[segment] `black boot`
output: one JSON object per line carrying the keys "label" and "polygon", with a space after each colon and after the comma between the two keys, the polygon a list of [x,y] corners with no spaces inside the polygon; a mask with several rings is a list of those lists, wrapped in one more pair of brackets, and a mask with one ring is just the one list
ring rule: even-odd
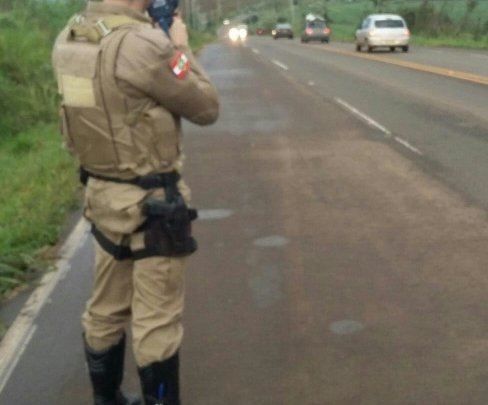
{"label": "black boot", "polygon": [[141,399],[136,396],[127,397],[120,391],[120,386],[122,382],[124,365],[125,345],[125,334],[120,342],[106,350],[102,351],[95,351],[89,347],[85,339],[85,353],[94,394],[94,405],[141,405]]}
{"label": "black boot", "polygon": [[178,352],[171,357],[161,362],[154,362],[147,366],[138,369],[145,403],[145,405],[180,405],[179,388],[179,358]]}

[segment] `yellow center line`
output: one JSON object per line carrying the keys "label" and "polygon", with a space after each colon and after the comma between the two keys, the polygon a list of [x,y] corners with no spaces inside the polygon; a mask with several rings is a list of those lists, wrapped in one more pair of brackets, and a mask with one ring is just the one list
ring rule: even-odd
{"label": "yellow center line", "polygon": [[407,61],[396,60],[386,57],[349,51],[331,47],[324,48],[320,49],[327,52],[332,52],[349,56],[357,57],[395,65],[411,69],[420,71],[458,79],[472,82],[484,85],[488,85],[488,76],[485,76],[438,67],[431,66]]}

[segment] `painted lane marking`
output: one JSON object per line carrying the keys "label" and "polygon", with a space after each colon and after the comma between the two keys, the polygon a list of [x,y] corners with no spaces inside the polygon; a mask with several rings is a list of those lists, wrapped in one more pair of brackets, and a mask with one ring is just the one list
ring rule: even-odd
{"label": "painted lane marking", "polygon": [[278,235],[272,235],[264,237],[254,240],[253,244],[256,246],[268,248],[273,247],[282,247],[288,244],[289,240],[285,237]]}
{"label": "painted lane marking", "polygon": [[397,137],[394,137],[395,141],[399,143],[408,149],[417,154],[421,156],[423,156],[423,154],[420,150],[413,146],[407,141],[401,138]]}
{"label": "painted lane marking", "polygon": [[252,51],[253,53],[258,54],[260,53],[258,49],[253,48]]}
{"label": "painted lane marking", "polygon": [[229,209],[199,209],[198,212],[198,219],[203,220],[209,220],[224,219],[229,217],[233,215],[234,211]]}
{"label": "painted lane marking", "polygon": [[347,335],[354,334],[363,330],[364,330],[365,326],[361,322],[348,319],[332,322],[329,326],[329,330],[334,333],[338,335]]}
{"label": "painted lane marking", "polygon": [[[462,80],[484,85],[488,85],[488,76],[474,74],[440,67],[438,67],[400,60],[393,59],[389,57],[364,53],[355,52],[332,47],[320,48],[315,47],[315,49],[325,52],[331,52],[354,57],[361,58],[408,68],[414,70]],[[312,45],[304,45],[310,47]]]}
{"label": "painted lane marking", "polygon": [[315,82],[313,81],[308,81],[308,85],[310,86],[314,86],[315,84]]}
{"label": "painted lane marking", "polygon": [[5,364],[1,371],[0,385],[0,394],[6,385],[17,365],[20,359],[35,333],[37,329],[37,325],[31,325],[31,327],[26,331],[26,335],[23,337],[23,341],[17,342],[17,352],[15,356],[10,363]]}
{"label": "painted lane marking", "polygon": [[[335,101],[344,107],[349,111],[370,125],[378,129],[382,132],[389,138],[392,136],[392,132],[368,116],[346,102],[339,98],[335,98]],[[407,141],[399,137],[395,136],[393,139],[397,142],[411,151],[423,157],[423,153],[417,148],[412,145]]]}
{"label": "painted lane marking", "polygon": [[371,118],[354,107],[346,102],[339,98],[335,98],[335,101],[344,107],[356,116],[358,117],[367,123],[371,126],[376,128],[382,132],[389,137],[391,137],[391,131],[386,128]]}
{"label": "painted lane marking", "polygon": [[284,65],[284,64],[278,61],[273,59],[272,62],[273,63],[278,66],[284,70],[289,70],[288,66]]}
{"label": "painted lane marking", "polygon": [[37,328],[35,324],[36,319],[44,305],[49,302],[51,294],[59,281],[63,279],[71,269],[70,260],[84,243],[88,235],[89,226],[86,220],[81,218],[58,253],[60,257],[55,266],[57,270],[46,273],[42,278],[38,287],[33,292],[15,320],[9,328],[0,345],[0,394],[6,385],[16,365],[22,356],[30,340],[34,334]]}

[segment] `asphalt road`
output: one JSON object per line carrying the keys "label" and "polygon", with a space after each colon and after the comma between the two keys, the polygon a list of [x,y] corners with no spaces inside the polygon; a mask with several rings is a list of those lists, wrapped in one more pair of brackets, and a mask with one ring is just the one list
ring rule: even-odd
{"label": "asphalt road", "polygon": [[[326,50],[323,46],[251,38],[247,47],[231,47],[222,43],[208,46],[200,57],[221,92],[222,116],[218,124],[204,129],[186,124],[187,177],[202,217],[195,228],[201,249],[190,261],[187,276],[186,334],[182,351],[182,386],[185,405],[323,405],[348,404],[485,405],[488,401],[488,311],[487,304],[488,232],[486,175],[488,171],[487,85]],[[0,405],[90,405],[90,394],[83,361],[79,317],[89,291],[92,253],[85,225],[80,224],[69,241],[59,270],[50,277],[57,282],[51,294],[37,294],[24,312],[23,334],[13,341],[8,368],[0,361]],[[134,365],[129,353],[126,388],[138,388]],[[405,59],[411,54],[379,55]],[[414,61],[432,67],[428,60]]]}

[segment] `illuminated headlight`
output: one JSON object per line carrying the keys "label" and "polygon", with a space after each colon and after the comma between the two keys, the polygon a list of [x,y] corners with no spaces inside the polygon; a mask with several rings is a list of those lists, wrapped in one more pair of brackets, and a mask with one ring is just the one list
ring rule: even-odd
{"label": "illuminated headlight", "polygon": [[273,29],[272,31],[272,35],[276,35],[276,30]]}
{"label": "illuminated headlight", "polygon": [[240,34],[238,29],[236,28],[231,28],[229,31],[229,38],[233,41],[237,41],[239,38]]}
{"label": "illuminated headlight", "polygon": [[240,29],[239,30],[239,36],[241,40],[245,40],[247,37],[248,33],[247,29],[243,28],[242,28]]}

